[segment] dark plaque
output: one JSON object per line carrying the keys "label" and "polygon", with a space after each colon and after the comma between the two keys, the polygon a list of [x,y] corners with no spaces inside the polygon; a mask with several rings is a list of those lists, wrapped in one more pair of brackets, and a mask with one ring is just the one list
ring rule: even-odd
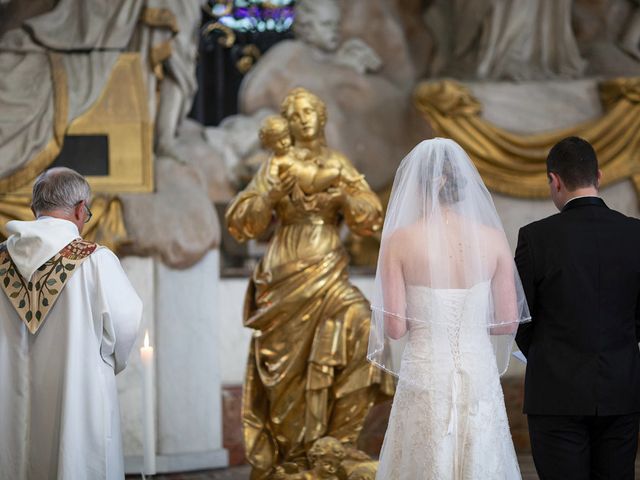
{"label": "dark plaque", "polygon": [[109,144],[107,135],[65,135],[64,139],[63,148],[51,167],[67,167],[75,170],[85,176],[109,176]]}

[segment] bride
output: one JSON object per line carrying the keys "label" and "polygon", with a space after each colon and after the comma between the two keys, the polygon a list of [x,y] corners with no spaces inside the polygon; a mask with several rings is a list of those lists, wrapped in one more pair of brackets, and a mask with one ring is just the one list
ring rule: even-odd
{"label": "bride", "polygon": [[527,304],[504,231],[490,195],[471,161],[462,148],[452,140],[438,138],[422,142],[411,151],[398,168],[384,225],[372,307],[372,326],[369,343],[368,360],[398,377],[397,388],[381,453],[377,479],[393,480],[446,479],[516,479],[521,477],[509,429],[499,377],[507,368],[514,337],[519,323],[530,319]]}

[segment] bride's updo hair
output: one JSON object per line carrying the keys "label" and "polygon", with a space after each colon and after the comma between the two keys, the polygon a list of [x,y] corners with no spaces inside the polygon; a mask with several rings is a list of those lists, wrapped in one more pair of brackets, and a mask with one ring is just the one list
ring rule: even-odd
{"label": "bride's updo hair", "polygon": [[463,191],[466,184],[466,179],[460,174],[460,170],[451,160],[448,149],[444,155],[441,172],[444,182],[438,194],[438,197],[441,203],[448,204],[453,204],[463,200]]}
{"label": "bride's updo hair", "polygon": [[452,205],[464,200],[467,183],[466,173],[468,156],[464,151],[455,141],[444,138],[433,138],[422,142],[411,151],[403,161],[399,169],[407,169],[401,177],[404,184],[411,185],[421,191],[416,192],[419,197],[424,199],[428,203],[433,205],[437,203],[445,205]]}

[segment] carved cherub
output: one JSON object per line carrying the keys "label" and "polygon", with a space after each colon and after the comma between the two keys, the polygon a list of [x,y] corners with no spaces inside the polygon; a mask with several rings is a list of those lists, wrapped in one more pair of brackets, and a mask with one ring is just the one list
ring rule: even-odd
{"label": "carved cherub", "polygon": [[296,469],[292,464],[282,465],[276,467],[271,477],[274,480],[346,480],[346,476],[341,466],[341,462],[345,457],[345,450],[341,442],[332,437],[324,437],[315,441],[307,453],[308,459],[311,469],[307,471],[292,471]]}
{"label": "carved cherub", "polygon": [[341,480],[339,474],[341,471],[341,463],[345,456],[345,450],[341,442],[333,437],[323,437],[314,442],[314,443],[307,453],[307,456],[312,467],[312,472],[316,475],[314,478],[326,480]]}

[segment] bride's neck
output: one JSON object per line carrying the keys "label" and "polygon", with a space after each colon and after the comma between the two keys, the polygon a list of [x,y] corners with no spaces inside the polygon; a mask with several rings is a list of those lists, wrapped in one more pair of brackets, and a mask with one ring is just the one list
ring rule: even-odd
{"label": "bride's neck", "polygon": [[441,219],[450,218],[454,218],[458,216],[455,210],[447,206],[440,205],[438,213],[434,212],[430,205],[426,205],[423,216],[423,220],[427,221],[434,218],[437,214]]}

